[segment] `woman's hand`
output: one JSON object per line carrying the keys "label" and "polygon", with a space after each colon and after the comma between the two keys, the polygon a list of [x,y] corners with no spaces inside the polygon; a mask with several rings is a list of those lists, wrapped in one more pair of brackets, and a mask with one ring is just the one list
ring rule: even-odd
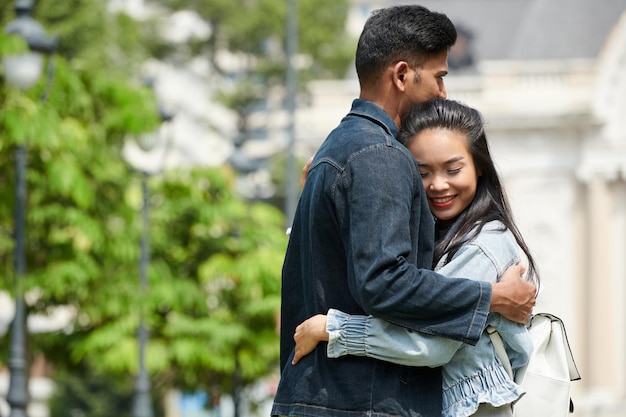
{"label": "woman's hand", "polygon": [[296,327],[296,330],[294,336],[294,340],[296,343],[294,356],[291,364],[294,365],[302,358],[314,350],[320,341],[329,341],[329,336],[326,330],[326,315],[318,314],[306,320]]}

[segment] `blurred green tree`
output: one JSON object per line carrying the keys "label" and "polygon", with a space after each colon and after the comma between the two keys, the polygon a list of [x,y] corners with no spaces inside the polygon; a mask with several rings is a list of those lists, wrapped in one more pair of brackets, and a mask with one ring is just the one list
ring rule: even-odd
{"label": "blurred green tree", "polygon": [[[269,127],[271,123],[276,130],[276,120],[269,117],[252,118],[252,114],[279,114],[287,109],[286,73],[287,69],[286,51],[288,0],[153,0],[175,11],[188,10],[196,12],[209,26],[208,39],[191,37],[183,44],[173,44],[160,37],[153,37],[150,46],[153,54],[161,59],[180,64],[199,57],[207,61],[211,77],[220,76],[222,80],[216,87],[215,99],[236,113],[238,133],[235,141],[239,146],[251,139],[264,139],[281,133]],[[350,4],[347,0],[297,0],[297,54],[293,60],[298,72],[298,92],[296,100],[301,105],[307,105],[307,82],[313,79],[344,79],[353,60],[356,40],[347,33],[346,26]],[[280,207],[284,207],[285,191],[285,175],[274,175],[274,180],[278,182],[273,202]],[[283,152],[272,158],[273,171],[282,174],[287,173],[286,160]]]}
{"label": "blurred green tree", "polygon": [[[286,25],[288,9],[288,0],[152,0],[156,3],[169,7],[172,11],[189,10],[196,12],[209,26],[208,39],[189,38],[184,49],[178,44],[172,44],[157,36],[152,39],[152,49],[160,59],[183,60],[199,56],[206,57],[212,69],[222,74],[237,76],[239,72],[247,73],[265,81],[272,81],[272,77],[276,77],[278,82],[284,84],[284,76],[286,67],[284,43],[288,34]],[[302,80],[326,78],[342,78],[353,58],[355,42],[345,31],[349,5],[347,0],[298,0],[298,53],[301,59],[300,72]],[[237,66],[228,65],[219,57],[225,52],[242,57]]]}
{"label": "blurred green tree", "polygon": [[[242,202],[233,192],[235,173],[227,167],[174,170],[149,178],[151,259],[148,294],[140,293],[138,278],[141,192],[140,177],[120,156],[124,141],[155,130],[160,122],[153,93],[138,80],[142,63],[151,56],[176,61],[205,55],[218,75],[236,80],[232,89],[221,91],[219,98],[245,118],[270,90],[282,86],[285,66],[283,51],[286,8],[285,0],[241,1],[152,1],[173,7],[193,7],[212,27],[209,41],[188,40],[187,48],[166,43],[159,35],[160,19],[137,21],[123,14],[107,12],[107,3],[96,0],[40,0],[35,10],[35,18],[60,39],[58,56],[54,58],[54,79],[44,102],[39,98],[46,87],[45,77],[29,92],[20,92],[0,80],[0,243],[0,288],[12,292],[13,265],[14,151],[16,143],[28,145],[27,272],[25,283],[30,314],[52,314],[57,307],[68,308],[75,312],[72,321],[59,331],[30,335],[28,352],[32,355],[44,354],[61,375],[73,374],[85,378],[114,381],[135,376],[138,363],[136,332],[140,310],[151,333],[146,359],[157,395],[172,387],[230,393],[276,370],[278,356],[276,321],[280,295],[280,270],[287,240],[283,228],[282,212],[263,202]],[[348,2],[333,0],[300,0],[300,50],[306,64],[301,70],[301,80],[342,75],[351,57],[350,43],[343,34]],[[217,60],[219,50],[248,57],[236,74]],[[0,57],[26,48],[17,38],[0,33]],[[0,3],[0,25],[14,18],[12,1]],[[9,336],[0,340],[0,357],[7,357]],[[82,401],[84,416],[94,415],[88,409],[90,401]]]}

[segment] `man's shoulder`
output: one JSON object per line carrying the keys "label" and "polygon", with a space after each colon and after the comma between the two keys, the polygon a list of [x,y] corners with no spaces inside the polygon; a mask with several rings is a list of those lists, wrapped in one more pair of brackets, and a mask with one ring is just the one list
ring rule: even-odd
{"label": "man's shoulder", "polygon": [[372,153],[390,153],[389,158],[394,158],[394,154],[411,162],[414,160],[408,149],[398,142],[390,129],[370,119],[352,113],[347,115],[335,129],[329,134],[316,153],[314,163],[326,158],[337,160],[342,165],[358,155],[365,157]]}

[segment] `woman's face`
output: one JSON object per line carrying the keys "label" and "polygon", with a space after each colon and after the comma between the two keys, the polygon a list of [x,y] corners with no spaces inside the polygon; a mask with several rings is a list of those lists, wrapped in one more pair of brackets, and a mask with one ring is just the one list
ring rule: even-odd
{"label": "woman's face", "polygon": [[430,209],[434,216],[444,224],[448,224],[454,221],[471,203],[475,197],[478,177],[478,173],[475,167],[473,159],[468,148],[466,135],[460,132],[440,128],[423,130],[415,136],[408,146],[418,164]]}

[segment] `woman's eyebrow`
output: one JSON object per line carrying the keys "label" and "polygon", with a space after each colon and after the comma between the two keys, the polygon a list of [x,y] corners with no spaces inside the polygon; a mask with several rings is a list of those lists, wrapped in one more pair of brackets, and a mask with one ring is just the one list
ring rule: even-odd
{"label": "woman's eyebrow", "polygon": [[[455,163],[461,161],[465,159],[465,157],[461,156],[457,156],[444,161],[445,166],[446,165],[447,165]],[[427,167],[429,166],[429,164],[416,160],[418,166],[422,166]]]}
{"label": "woman's eyebrow", "polygon": [[448,159],[450,160],[445,161],[445,164],[450,164],[458,162],[465,159],[463,156],[457,156],[455,157]]}

